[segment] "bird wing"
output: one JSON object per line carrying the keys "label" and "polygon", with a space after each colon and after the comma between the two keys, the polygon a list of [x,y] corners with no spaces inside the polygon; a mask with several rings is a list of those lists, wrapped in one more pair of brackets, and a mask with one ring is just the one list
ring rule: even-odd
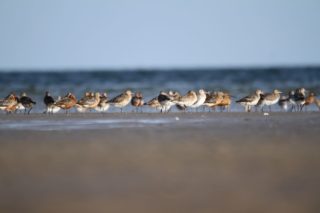
{"label": "bird wing", "polygon": [[63,98],[55,103],[56,106],[63,106],[71,103],[72,101],[70,98],[66,97]]}
{"label": "bird wing", "polygon": [[21,96],[20,101],[22,104],[22,105],[27,104],[31,104],[29,103],[36,104],[36,102],[35,102],[29,97],[22,97]]}
{"label": "bird wing", "polygon": [[171,99],[168,95],[160,94],[158,97],[158,101],[161,102],[166,101],[170,101]]}
{"label": "bird wing", "polygon": [[125,94],[121,94],[115,97],[109,101],[107,102],[111,103],[115,103],[122,102],[125,98]]}
{"label": "bird wing", "polygon": [[45,104],[52,104],[56,101],[54,101],[53,97],[49,96],[45,96],[44,101]]}
{"label": "bird wing", "polygon": [[253,96],[247,96],[245,97],[244,97],[236,101],[238,103],[245,102],[249,102],[253,101],[255,97]]}
{"label": "bird wing", "polygon": [[263,99],[266,100],[271,100],[271,101],[275,99],[275,95],[271,93],[272,94],[269,94],[265,95]]}

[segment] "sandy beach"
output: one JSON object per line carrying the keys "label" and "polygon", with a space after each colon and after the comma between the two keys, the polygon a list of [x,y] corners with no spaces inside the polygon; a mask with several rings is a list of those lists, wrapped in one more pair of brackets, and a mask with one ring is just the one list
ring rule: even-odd
{"label": "sandy beach", "polygon": [[40,114],[22,115],[0,115],[0,212],[140,212],[156,213],[171,212],[269,212],[320,212],[319,198],[320,188],[320,145],[319,134],[320,112],[290,113],[272,113],[268,116],[258,113],[230,113],[171,113],[167,114],[149,113],[139,113],[73,114],[69,115],[59,114],[51,116]]}

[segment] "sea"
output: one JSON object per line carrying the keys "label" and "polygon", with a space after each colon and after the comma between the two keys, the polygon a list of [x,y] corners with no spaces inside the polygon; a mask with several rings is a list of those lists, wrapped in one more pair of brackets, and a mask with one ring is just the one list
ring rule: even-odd
{"label": "sea", "polygon": [[[219,69],[215,68],[199,69],[167,69],[161,70],[157,69],[125,70],[82,70],[20,71],[4,71],[0,72],[0,98],[7,96],[10,92],[14,92],[19,95],[21,92],[25,92],[37,102],[35,107],[32,112],[43,112],[44,108],[43,99],[45,91],[49,91],[56,99],[59,95],[63,97],[66,93],[71,92],[75,94],[77,98],[81,98],[86,91],[107,92],[109,99],[128,89],[134,92],[141,91],[146,101],[147,101],[157,96],[161,91],[175,90],[183,94],[190,90],[198,90],[203,88],[208,91],[228,91],[232,96],[234,101],[231,107],[231,111],[243,111],[242,107],[235,103],[235,100],[254,92],[257,88],[261,89],[265,92],[270,92],[274,89],[279,89],[285,95],[291,90],[296,88],[303,87],[318,94],[320,93],[320,67],[289,67],[287,68],[227,68]],[[148,112],[156,112],[144,106],[143,111]],[[131,112],[133,107],[127,107],[126,111]],[[118,109],[111,108],[109,112],[116,112]],[[273,107],[275,111],[280,110],[278,107]],[[309,110],[318,110],[315,106]]]}

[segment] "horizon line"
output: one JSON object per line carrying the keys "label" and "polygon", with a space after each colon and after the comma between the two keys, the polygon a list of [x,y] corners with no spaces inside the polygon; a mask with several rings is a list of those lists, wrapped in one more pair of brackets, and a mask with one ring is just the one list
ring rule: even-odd
{"label": "horizon line", "polygon": [[310,64],[306,65],[257,65],[241,66],[243,65],[237,66],[201,66],[185,67],[181,66],[177,67],[143,67],[121,68],[113,68],[109,67],[101,68],[24,68],[20,69],[14,68],[0,68],[0,73],[6,73],[35,72],[33,73],[46,72],[48,73],[53,72],[141,72],[145,71],[146,72],[169,71],[192,71],[199,70],[197,71],[232,70],[257,70],[280,69],[302,69],[300,68],[309,69],[320,69],[320,64],[315,64],[311,65]]}

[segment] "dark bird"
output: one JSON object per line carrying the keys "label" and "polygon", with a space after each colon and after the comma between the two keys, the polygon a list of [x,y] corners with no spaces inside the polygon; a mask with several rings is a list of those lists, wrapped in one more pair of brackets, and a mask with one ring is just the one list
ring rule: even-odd
{"label": "dark bird", "polygon": [[173,98],[168,94],[165,92],[161,91],[157,98],[159,103],[160,103],[161,107],[161,113],[166,112],[168,112],[170,110],[171,106],[175,105],[176,104],[172,102]]}
{"label": "dark bird", "polygon": [[47,90],[45,94],[44,101],[45,105],[48,106],[52,105],[55,101],[53,97],[52,97],[48,91]]}
{"label": "dark bird", "polygon": [[[26,113],[30,114],[30,112],[32,109],[34,104],[36,104],[36,102],[34,101],[29,97],[27,95],[24,91],[21,95],[19,102],[22,104],[25,109],[24,108],[24,113]],[[29,109],[28,111],[27,113],[27,109]]]}
{"label": "dark bird", "polygon": [[294,99],[296,104],[298,108],[298,111],[302,111],[303,106],[305,103],[306,94],[304,93],[306,92],[305,88],[300,88],[296,89],[294,96]]}

